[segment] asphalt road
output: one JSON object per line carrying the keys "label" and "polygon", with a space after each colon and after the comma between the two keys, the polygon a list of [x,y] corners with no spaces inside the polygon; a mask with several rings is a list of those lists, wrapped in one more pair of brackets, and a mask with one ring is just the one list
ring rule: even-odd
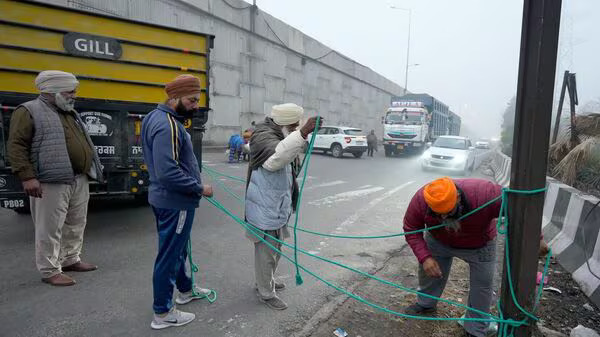
{"label": "asphalt road", "polygon": [[[287,336],[292,332],[301,330],[308,319],[333,296],[339,293],[303,272],[304,284],[296,286],[293,264],[283,260],[278,271],[279,277],[288,287],[280,296],[289,304],[289,309],[281,312],[272,311],[259,302],[254,294],[253,248],[240,226],[204,200],[196,215],[192,236],[194,258],[200,269],[199,284],[218,291],[218,300],[212,304],[202,301],[196,301],[180,308],[197,314],[197,320],[186,326],[158,331],[151,331],[152,307],[151,275],[157,244],[157,237],[152,211],[146,206],[138,206],[126,200],[92,201],[85,236],[83,259],[99,265],[99,271],[71,274],[78,282],[74,287],[58,288],[41,283],[34,261],[34,233],[31,218],[0,208],[0,336],[204,336]],[[380,150],[374,158],[356,159],[349,155],[341,160],[317,153],[311,159],[300,215],[300,226],[321,232],[354,235],[375,235],[401,232],[403,214],[414,192],[427,182],[445,174],[441,172],[422,172],[417,156],[386,158]],[[378,240],[354,240],[330,239],[299,232],[298,246],[317,255],[369,271],[390,252],[399,249],[406,243],[402,238]],[[356,278],[354,274],[304,255],[299,255],[300,263],[324,278],[343,287],[352,284]],[[245,176],[246,164],[227,164],[222,153],[205,153],[204,162],[206,166],[240,178]],[[235,213],[241,215],[242,207],[236,199],[217,188],[215,198]],[[240,196],[245,185],[225,179],[225,184]],[[207,183],[211,179],[204,173],[203,178]]]}

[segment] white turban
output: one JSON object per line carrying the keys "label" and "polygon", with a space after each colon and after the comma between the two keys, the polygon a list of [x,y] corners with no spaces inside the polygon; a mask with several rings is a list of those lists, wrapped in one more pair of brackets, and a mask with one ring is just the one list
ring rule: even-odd
{"label": "white turban", "polygon": [[73,74],[61,71],[55,70],[48,70],[40,72],[36,78],[35,83],[38,90],[43,93],[56,93],[67,92],[75,90],[79,83],[76,78]]}
{"label": "white turban", "polygon": [[285,126],[294,124],[299,122],[302,117],[304,113],[303,108],[295,104],[291,103],[284,103],[286,104],[277,105],[273,106],[271,113],[271,117],[276,124],[281,126]]}

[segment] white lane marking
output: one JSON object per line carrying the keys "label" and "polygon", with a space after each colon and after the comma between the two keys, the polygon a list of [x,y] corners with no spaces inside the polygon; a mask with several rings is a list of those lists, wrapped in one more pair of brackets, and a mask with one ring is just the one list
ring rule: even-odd
{"label": "white lane marking", "polygon": [[[388,191],[381,196],[371,201],[364,207],[360,209],[345,220],[335,229],[334,234],[342,234],[346,227],[350,226],[354,223],[378,204],[384,200],[390,197],[401,190],[414,183],[414,181],[411,181],[396,187]],[[323,239],[323,241],[319,242],[319,247],[316,248],[317,253],[321,251],[321,249],[328,247],[328,242],[330,238],[327,237]]]}
{"label": "white lane marking", "polygon": [[345,192],[340,193],[323,198],[319,199],[309,202],[310,205],[320,206],[321,205],[330,205],[336,203],[350,200],[365,196],[382,190],[385,188],[378,186],[366,189],[361,189]]}
{"label": "white lane marking", "polygon": [[352,215],[342,222],[338,228],[342,229],[353,224],[361,217],[382,201],[388,198],[399,191],[414,183],[414,181],[410,181],[384,193],[383,195],[371,201],[364,207],[360,209]]}
{"label": "white lane marking", "polygon": [[339,185],[346,183],[346,181],[338,180],[330,182],[314,185],[305,187],[304,190],[304,191],[319,188],[334,186]]}
{"label": "white lane marking", "polygon": [[363,189],[372,187],[372,185],[366,185],[359,187],[359,189]]}

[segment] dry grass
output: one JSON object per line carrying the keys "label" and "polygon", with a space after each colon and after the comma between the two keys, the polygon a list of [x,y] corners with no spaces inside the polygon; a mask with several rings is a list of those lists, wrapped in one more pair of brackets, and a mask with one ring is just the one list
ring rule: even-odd
{"label": "dry grass", "polygon": [[552,144],[549,150],[549,169],[552,175],[559,180],[569,185],[573,186],[577,185],[582,187],[586,190],[597,190],[600,183],[600,166],[596,163],[600,162],[600,114],[595,113],[587,115],[578,115],[576,118],[575,136],[572,140],[571,135],[573,131],[569,125],[563,129],[556,143]]}

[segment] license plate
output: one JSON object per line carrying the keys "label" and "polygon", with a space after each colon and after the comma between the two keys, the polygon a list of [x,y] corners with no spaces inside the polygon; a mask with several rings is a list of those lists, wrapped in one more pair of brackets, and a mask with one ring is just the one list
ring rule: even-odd
{"label": "license plate", "polygon": [[399,144],[398,146],[397,144],[397,149],[401,149],[399,150],[404,149],[404,145],[403,144]]}
{"label": "license plate", "polygon": [[357,141],[357,143],[356,141],[357,145],[362,145],[365,143],[362,141]]}

